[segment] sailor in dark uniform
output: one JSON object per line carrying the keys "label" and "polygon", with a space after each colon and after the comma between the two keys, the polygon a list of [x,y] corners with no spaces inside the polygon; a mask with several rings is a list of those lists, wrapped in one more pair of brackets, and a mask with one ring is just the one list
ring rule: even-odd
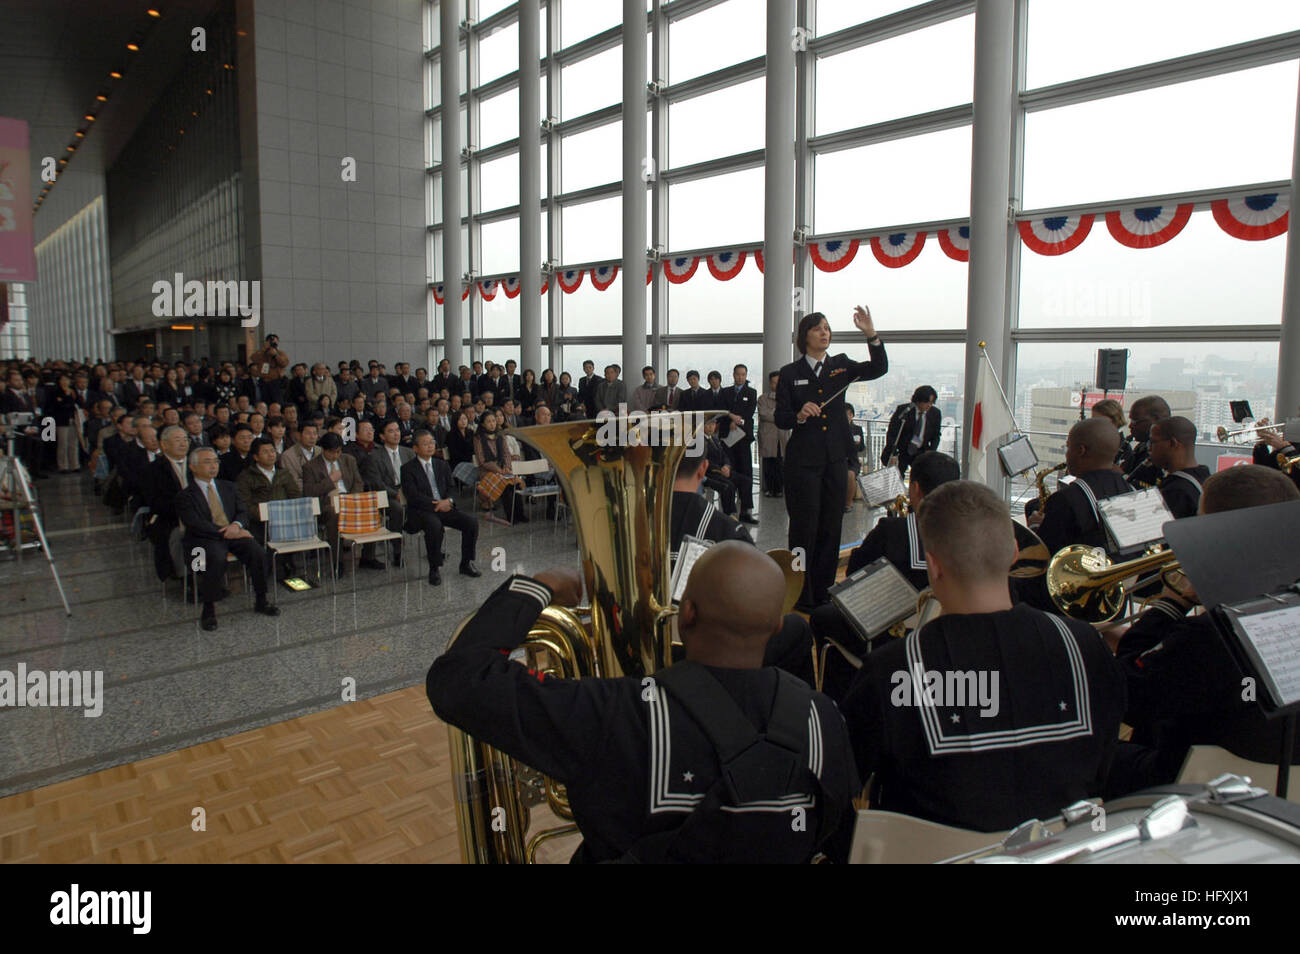
{"label": "sailor in dark uniform", "polygon": [[1131,456],[1123,473],[1133,489],[1142,489],[1156,485],[1160,476],[1160,468],[1149,458],[1150,450],[1149,439],[1152,425],[1157,421],[1170,418],[1171,411],[1165,399],[1157,395],[1149,395],[1134,402],[1129,414],[1130,431],[1135,442]]}
{"label": "sailor in dark uniform", "polygon": [[[1288,459],[1300,456],[1300,450],[1286,439],[1283,433],[1274,430],[1260,432],[1260,440],[1253,446],[1252,455],[1254,464],[1277,470],[1281,469],[1277,455],[1282,454]],[[1290,468],[1289,475],[1293,482],[1300,488],[1300,465],[1295,465]]]}
{"label": "sailor in dark uniform", "polygon": [[1164,475],[1158,482],[1161,494],[1168,508],[1176,519],[1196,515],[1204,482],[1210,475],[1207,467],[1196,463],[1195,450],[1196,426],[1185,417],[1171,417],[1156,422],[1151,429],[1148,443],[1150,461],[1164,471]]}
{"label": "sailor in dark uniform", "polygon": [[967,480],[941,485],[921,503],[919,518],[930,583],[945,613],[904,639],[893,641],[866,657],[842,705],[862,777],[873,776],[871,807],[917,816],[942,824],[983,831],[1006,830],[1028,819],[1054,816],[1064,806],[1102,792],[1116,745],[1124,703],[1124,682],[1114,658],[1091,626],[1011,603],[1006,580],[1017,548],[1007,505],[991,489]]}
{"label": "sailor in dark uniform", "polygon": [[[688,452],[680,462],[674,483],[670,523],[671,532],[670,551],[675,564],[683,539],[686,535],[716,543],[734,539],[754,546],[751,534],[735,518],[719,511],[712,503],[698,493],[708,466],[708,458]],[[812,685],[815,679],[812,661],[813,644],[812,629],[807,619],[795,612],[784,615],[780,630],[772,636],[765,651],[764,664],[782,669]]]}
{"label": "sailor in dark uniform", "polygon": [[[927,451],[911,462],[908,496],[909,513],[904,516],[887,516],[881,519],[859,545],[850,554],[847,573],[851,574],[882,557],[887,558],[916,589],[923,590],[929,585],[925,554],[916,523],[916,512],[923,498],[939,486],[960,479],[960,466],[952,457],[936,451]],[[870,650],[833,602],[814,608],[809,618],[814,636],[819,643],[828,639],[859,659]],[[854,669],[841,652],[832,651],[828,656],[822,691],[837,701],[842,698]],[[873,641],[882,643],[891,637],[885,635]]]}
{"label": "sailor in dark uniform", "polygon": [[[779,623],[783,578],[777,563],[753,547],[730,541],[714,546],[696,562],[681,603],[679,622],[687,660],[647,677],[562,679],[531,671],[509,658],[548,603],[574,606],[581,596],[581,576],[569,569],[508,578],[487,600],[429,672],[425,688],[437,716],[563,783],[584,841],[573,860],[808,861],[819,850],[845,858],[853,821],[851,799],[860,789],[843,720],[830,700],[763,663],[763,646]],[[750,797],[725,792],[718,748],[748,729],[767,733],[745,750],[746,759],[729,759],[726,779]]]}
{"label": "sailor in dark uniform", "polygon": [[837,566],[847,478],[846,458],[853,452],[848,420],[843,410],[844,390],[851,381],[876,379],[888,372],[887,355],[867,309],[856,307],[853,324],[868,337],[870,361],[853,361],[844,354],[828,355],[832,334],[824,314],[812,313],[800,320],[795,343],[802,357],[781,369],[774,415],[776,427],[791,430],[784,467],[784,490],[789,521],[788,544],[792,551],[802,551],[806,559],[805,588],[798,607],[807,611],[828,601]]}
{"label": "sailor in dark uniform", "polygon": [[[1216,745],[1244,759],[1276,764],[1281,748],[1283,719],[1268,720],[1255,702],[1242,699],[1243,675],[1208,614],[1187,616],[1197,604],[1196,594],[1187,585],[1176,591],[1166,586],[1120,639],[1116,654],[1127,682],[1128,702],[1124,721],[1133,727],[1132,743],[1120,745],[1109,795],[1119,796],[1146,787],[1174,782],[1191,745]],[[1282,474],[1254,465],[1243,465],[1220,472],[1206,479],[1200,513],[1215,513],[1300,499],[1300,493]],[[1300,743],[1293,754],[1300,764]]]}
{"label": "sailor in dark uniform", "polygon": [[[1097,504],[1097,500],[1132,492],[1134,488],[1114,469],[1113,460],[1119,444],[1119,434],[1111,421],[1102,416],[1079,421],[1071,427],[1067,440],[1066,453],[1067,473],[1077,479],[1059,489],[1048,498],[1042,514],[1033,514],[1028,521],[1052,555],[1066,547],[1077,543],[1106,549],[1108,541]],[[1045,575],[1028,582],[1021,592],[1028,603],[1050,612],[1057,611],[1048,594]]]}

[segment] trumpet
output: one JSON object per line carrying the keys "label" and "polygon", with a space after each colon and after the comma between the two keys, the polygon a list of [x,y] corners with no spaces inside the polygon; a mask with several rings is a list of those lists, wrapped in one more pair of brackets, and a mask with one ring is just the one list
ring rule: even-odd
{"label": "trumpet", "polygon": [[1300,454],[1288,457],[1284,452],[1277,452],[1276,459],[1279,468],[1283,473],[1292,474],[1297,465],[1300,465]]}
{"label": "trumpet", "polygon": [[1228,443],[1230,438],[1253,432],[1257,435],[1261,432],[1281,430],[1285,425],[1284,423],[1271,424],[1264,422],[1246,427],[1230,430],[1223,426],[1219,426],[1215,432],[1219,442]]}
{"label": "trumpet", "polygon": [[905,495],[900,494],[896,496],[895,500],[886,505],[886,509],[894,516],[902,516],[909,513],[908,499]]}
{"label": "trumpet", "polygon": [[1094,624],[1108,623],[1116,619],[1122,610],[1128,592],[1151,580],[1147,576],[1126,589],[1123,580],[1157,569],[1167,585],[1173,586],[1167,576],[1182,567],[1172,550],[1160,550],[1122,563],[1112,564],[1102,549],[1082,544],[1075,544],[1062,549],[1054,555],[1047,568],[1047,588],[1052,601],[1062,613],[1072,618]]}
{"label": "trumpet", "polygon": [[1066,469],[1067,464],[1063,462],[1053,467],[1042,469],[1036,473],[1035,481],[1037,488],[1038,510],[1042,513],[1047,501],[1048,495],[1045,485],[1045,481],[1046,477],[1053,473]]}

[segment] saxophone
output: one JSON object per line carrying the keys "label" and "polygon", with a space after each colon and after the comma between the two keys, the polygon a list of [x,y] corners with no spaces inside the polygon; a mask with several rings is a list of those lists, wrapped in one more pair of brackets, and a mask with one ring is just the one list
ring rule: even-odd
{"label": "saxophone", "polygon": [[1045,485],[1045,480],[1047,476],[1058,471],[1064,470],[1068,465],[1064,462],[1053,467],[1043,469],[1037,472],[1035,480],[1037,488],[1038,509],[1041,514],[1047,502],[1048,494]]}

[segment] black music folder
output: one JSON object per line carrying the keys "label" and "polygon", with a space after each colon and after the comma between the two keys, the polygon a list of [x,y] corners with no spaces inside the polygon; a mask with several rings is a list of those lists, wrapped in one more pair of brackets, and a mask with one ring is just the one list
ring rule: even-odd
{"label": "black music folder", "polygon": [[870,640],[916,612],[918,592],[887,558],[881,557],[847,577],[828,591],[832,601],[864,640]]}

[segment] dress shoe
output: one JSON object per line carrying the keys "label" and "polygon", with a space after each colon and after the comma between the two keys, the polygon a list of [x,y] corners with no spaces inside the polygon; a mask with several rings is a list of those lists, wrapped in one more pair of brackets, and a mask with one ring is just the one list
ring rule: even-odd
{"label": "dress shoe", "polygon": [[757,525],[759,522],[750,511],[745,511],[740,515],[739,520],[744,523],[753,525]]}
{"label": "dress shoe", "polygon": [[260,596],[256,601],[253,612],[270,617],[275,617],[280,615],[280,608],[269,603],[264,596]]}
{"label": "dress shoe", "polygon": [[459,571],[461,575],[474,578],[481,577],[482,573],[478,570],[473,561],[466,561],[460,564]]}
{"label": "dress shoe", "polygon": [[218,625],[214,607],[212,603],[205,603],[200,621],[201,628],[205,631],[213,631],[217,629]]}
{"label": "dress shoe", "polygon": [[439,568],[434,567],[429,570],[428,580],[431,585],[437,586],[441,584],[441,576]]}
{"label": "dress shoe", "polygon": [[372,570],[380,570],[384,569],[383,564],[372,558],[362,558],[358,564],[361,568]]}

